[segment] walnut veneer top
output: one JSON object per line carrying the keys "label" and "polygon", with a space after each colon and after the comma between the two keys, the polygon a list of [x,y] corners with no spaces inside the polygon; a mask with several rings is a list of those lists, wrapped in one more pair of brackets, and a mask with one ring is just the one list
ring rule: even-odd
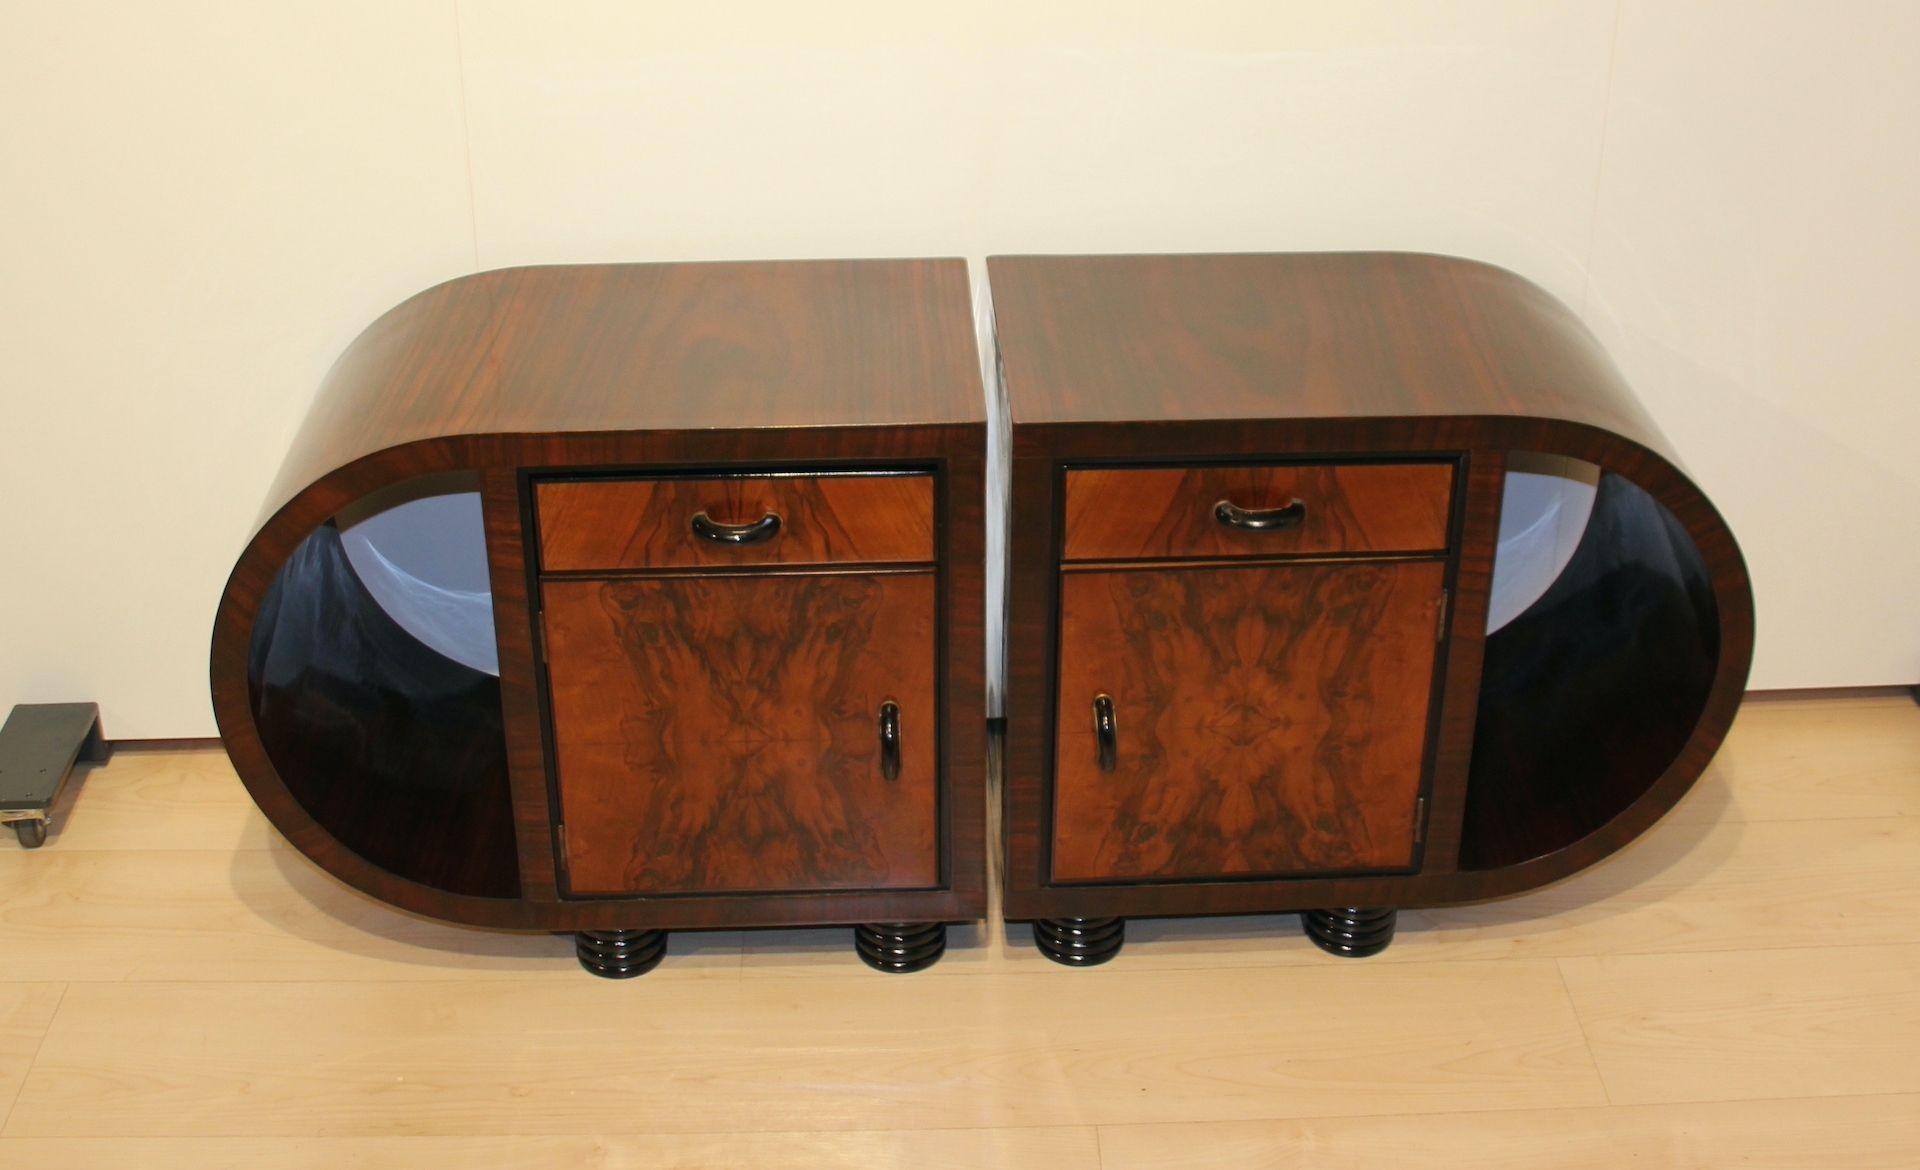
{"label": "walnut veneer top", "polygon": [[1574,315],[1537,287],[1502,269],[1458,258],[1404,253],[1272,254],[994,257],[988,263],[1013,421],[1017,424],[1456,415],[1522,416],[1585,423],[1658,445],[1657,432],[1598,345]]}
{"label": "walnut veneer top", "polygon": [[495,270],[460,278],[425,291],[385,314],[354,342],[330,372],[271,496],[275,506],[322,475],[363,455],[409,442],[450,436],[977,423],[984,419],[966,268],[962,260],[898,260],[578,265]]}

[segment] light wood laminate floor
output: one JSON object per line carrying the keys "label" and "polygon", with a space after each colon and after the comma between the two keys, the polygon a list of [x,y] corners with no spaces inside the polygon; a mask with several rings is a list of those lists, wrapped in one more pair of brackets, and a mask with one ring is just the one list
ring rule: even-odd
{"label": "light wood laminate floor", "polygon": [[1122,957],[1099,970],[1071,971],[1039,959],[1021,930],[955,929],[947,958],[925,974],[890,978],[858,965],[846,929],[674,935],[666,963],[641,980],[606,983],[579,970],[565,938],[478,933],[410,918],[345,889],[294,853],[264,824],[218,750],[124,751],[85,778],[59,832],[36,853],[0,841],[0,1168],[699,1167],[1046,1167],[1058,1170],[1214,1167],[1920,1167],[1920,709],[1905,695],[1750,700],[1718,760],[1682,806],[1622,854],[1552,889],[1484,906],[1405,913],[1396,944],[1373,961],[1339,961],[1312,948],[1291,917],[1133,922]]}

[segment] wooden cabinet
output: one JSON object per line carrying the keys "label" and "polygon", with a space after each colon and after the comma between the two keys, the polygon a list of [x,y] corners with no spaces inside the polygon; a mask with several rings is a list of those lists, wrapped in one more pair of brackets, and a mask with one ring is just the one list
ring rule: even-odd
{"label": "wooden cabinet", "polygon": [[[215,708],[235,766],[270,819],[307,855],[347,882],[414,912],[487,927],[574,932],[582,965],[603,976],[637,975],[662,960],[667,930],[848,923],[860,957],[886,971],[918,970],[940,957],[946,924],[984,914],[984,414],[965,269],[957,260],[545,267],[476,274],[422,293],[377,321],[334,366],[221,602],[212,655]],[[351,559],[364,519],[424,499],[473,501],[472,556],[486,583],[438,587],[383,562]],[[456,645],[478,612],[483,646]],[[468,538],[433,529],[421,541],[455,545]],[[384,599],[363,578],[370,565],[382,573]]]}
{"label": "wooden cabinet", "polygon": [[574,895],[927,888],[938,885],[934,573],[920,571],[641,577],[569,577],[542,582],[565,888]]}
{"label": "wooden cabinet", "polygon": [[562,888],[574,896],[931,888],[939,884],[935,697],[937,640],[933,475],[872,470],[862,473],[541,480],[534,489],[539,530],[541,614],[550,705]]}
{"label": "wooden cabinet", "polygon": [[[1130,916],[1300,911],[1312,941],[1341,955],[1368,955],[1388,945],[1398,908],[1496,897],[1560,878],[1631,840],[1684,792],[1708,761],[1738,702],[1752,646],[1752,601],[1737,548],[1719,517],[1677,466],[1604,355],[1562,305],[1507,272],[1445,256],[1355,255],[997,257],[989,260],[1011,447],[1003,909],[1056,961],[1083,966],[1113,957]],[[1589,468],[1592,515],[1557,580],[1501,629],[1488,624],[1508,479],[1539,459]]]}

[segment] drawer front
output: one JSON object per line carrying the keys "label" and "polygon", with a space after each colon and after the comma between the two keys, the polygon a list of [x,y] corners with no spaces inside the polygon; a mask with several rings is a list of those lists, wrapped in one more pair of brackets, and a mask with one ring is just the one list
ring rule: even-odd
{"label": "drawer front", "polygon": [[1454,469],[1451,463],[1404,463],[1077,470],[1067,472],[1064,558],[1068,561],[1357,553],[1435,552],[1446,548]]}
{"label": "drawer front", "polygon": [[1439,560],[1072,572],[1063,574],[1051,877],[1059,882],[1274,877],[1405,870],[1414,862],[1444,577]]}
{"label": "drawer front", "polygon": [[546,481],[535,486],[541,568],[545,571],[608,571],[780,564],[931,563],[934,559],[934,488],[931,474],[851,474],[847,475],[742,475],[725,477]]}
{"label": "drawer front", "polygon": [[565,832],[562,856],[569,894],[578,896],[922,888],[938,885],[934,574],[927,572],[549,579],[543,586],[556,773]]}

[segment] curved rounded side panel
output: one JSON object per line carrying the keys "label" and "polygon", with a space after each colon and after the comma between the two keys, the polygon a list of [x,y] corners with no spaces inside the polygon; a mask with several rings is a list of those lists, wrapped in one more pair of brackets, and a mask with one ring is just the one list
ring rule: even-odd
{"label": "curved rounded side panel", "polygon": [[1641,834],[1686,795],[1723,741],[1743,695],[1753,648],[1755,610],[1745,565],[1733,535],[1702,492],[1664,458],[1617,435],[1574,435],[1548,422],[1532,436],[1511,435],[1509,453],[1544,453],[1588,461],[1596,472],[1590,512],[1560,573],[1532,603],[1485,639],[1458,857],[1456,900],[1516,892],[1557,880],[1598,861]]}
{"label": "curved rounded side panel", "polygon": [[[409,911],[457,923],[510,929],[586,931],[967,920],[984,906],[983,834],[955,810],[980,801],[983,745],[943,733],[928,799],[939,881],[923,888],[820,887],[569,896],[565,837],[547,754],[554,743],[538,641],[537,485],[553,478],[672,478],[710,482],[909,471],[938,481],[924,505],[936,539],[916,570],[941,579],[940,612],[925,615],[941,671],[939,726],[956,727],[983,704],[981,609],[983,414],[964,264],[950,259],[532,267],[473,274],[425,290],[382,315],[347,348],[327,375],[228,579],[211,630],[210,683],[218,728],[237,773],[272,825],[313,862],[353,887]],[[396,516],[409,507],[428,527],[412,538]],[[460,572],[434,579],[436,547]]]}
{"label": "curved rounded side panel", "polygon": [[[325,484],[298,496],[253,538],[233,572],[215,618],[210,673],[216,720],[236,771],[269,821],[311,860],[362,891],[417,913],[480,925],[518,925],[523,914],[499,676],[438,652],[381,606],[352,562],[341,534],[352,506],[333,506]],[[394,486],[411,494],[477,491],[477,472],[401,478]]]}

